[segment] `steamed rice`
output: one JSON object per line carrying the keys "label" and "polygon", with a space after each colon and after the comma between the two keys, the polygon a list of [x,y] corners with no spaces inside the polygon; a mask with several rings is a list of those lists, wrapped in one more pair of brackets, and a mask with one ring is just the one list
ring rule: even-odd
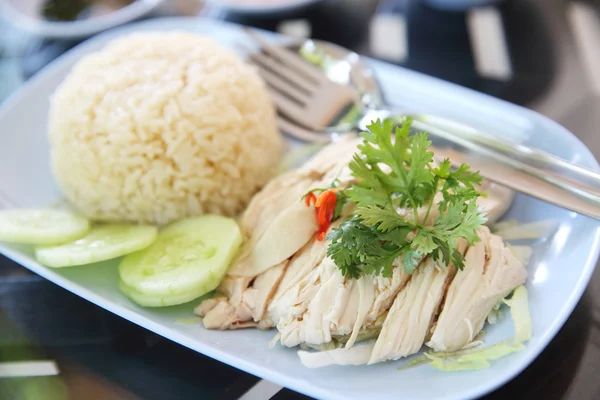
{"label": "steamed rice", "polygon": [[53,173],[65,196],[85,215],[94,220],[123,220],[162,224],[183,217],[205,213],[216,213],[232,216],[242,211],[252,196],[271,177],[282,150],[282,140],[276,126],[274,108],[263,83],[257,73],[234,54],[210,39],[187,33],[170,32],[140,34],[118,39],[99,52],[89,55],[79,62],[57,90],[51,101],[49,132]]}

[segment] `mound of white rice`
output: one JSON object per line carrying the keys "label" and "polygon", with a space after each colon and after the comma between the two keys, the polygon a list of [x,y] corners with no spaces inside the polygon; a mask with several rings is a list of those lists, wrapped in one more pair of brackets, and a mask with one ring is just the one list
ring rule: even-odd
{"label": "mound of white rice", "polygon": [[49,131],[53,172],[65,196],[83,213],[91,219],[110,221],[124,220],[162,224],[182,217],[207,213],[216,213],[232,216],[242,211],[252,196],[271,176],[282,150],[282,139],[276,125],[274,108],[264,85],[257,73],[231,52],[210,39],[189,33],[167,32],[138,34],[116,40],[100,51],[81,60],[58,89],[51,100]]}

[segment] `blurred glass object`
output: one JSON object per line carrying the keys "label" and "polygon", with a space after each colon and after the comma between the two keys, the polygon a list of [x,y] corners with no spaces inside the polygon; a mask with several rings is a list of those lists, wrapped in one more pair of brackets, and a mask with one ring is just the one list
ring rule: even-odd
{"label": "blurred glass object", "polygon": [[176,15],[190,16],[194,16],[199,14],[203,9],[205,5],[205,0],[171,0],[163,3],[160,9],[168,9],[168,11]]}
{"label": "blurred glass object", "polygon": [[82,19],[89,18],[94,16],[103,15],[116,11],[131,4],[135,0],[45,0],[41,10],[41,14],[45,19],[53,21],[74,21],[78,19]]}
{"label": "blurred glass object", "polygon": [[425,0],[425,3],[433,7],[444,10],[453,11],[462,11],[466,10],[470,8],[481,6],[492,5],[499,3],[504,0]]}
{"label": "blurred glass object", "polygon": [[164,0],[1,0],[0,5],[0,11],[10,23],[23,30],[27,31],[44,38],[59,38],[64,39],[85,38],[108,29],[145,17],[154,11]]}
{"label": "blurred glass object", "polygon": [[19,60],[26,54],[35,51],[35,44],[32,43],[32,37],[14,28],[0,15],[0,103],[11,93],[15,90],[25,81],[20,69]]}

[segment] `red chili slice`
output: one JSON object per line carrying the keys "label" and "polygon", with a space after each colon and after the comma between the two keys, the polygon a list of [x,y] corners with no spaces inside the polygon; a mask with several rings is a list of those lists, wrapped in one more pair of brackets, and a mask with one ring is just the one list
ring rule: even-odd
{"label": "red chili slice", "polygon": [[308,208],[311,204],[315,204],[317,200],[317,198],[315,194],[311,192],[307,194],[305,198],[305,204]]}
{"label": "red chili slice", "polygon": [[315,204],[315,207],[319,207],[324,203],[330,202],[332,198],[335,200],[335,192],[332,190],[326,190],[319,196]]}
{"label": "red chili slice", "polygon": [[321,241],[325,239],[326,234],[331,222],[335,209],[337,198],[333,190],[327,190],[320,195],[317,200],[315,204],[317,215],[317,222],[319,226],[317,240]]}

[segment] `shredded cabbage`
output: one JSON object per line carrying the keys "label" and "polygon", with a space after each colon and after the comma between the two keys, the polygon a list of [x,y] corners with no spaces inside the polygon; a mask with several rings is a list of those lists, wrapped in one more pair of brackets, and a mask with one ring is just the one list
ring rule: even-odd
{"label": "shredded cabbage", "polygon": [[490,230],[494,233],[511,228],[517,227],[520,224],[515,220],[506,220],[508,221],[503,221],[497,222],[490,226]]}
{"label": "shredded cabbage", "polygon": [[521,343],[512,342],[512,339],[510,339],[491,346],[477,350],[463,356],[454,357],[440,357],[435,355],[435,353],[430,354],[426,353],[424,355],[433,361],[429,364],[433,367],[445,371],[477,370],[486,368],[490,366],[489,361],[495,360],[503,357],[515,352],[525,349],[525,346]]}
{"label": "shredded cabbage", "polygon": [[268,346],[269,349],[273,349],[277,344],[280,340],[281,336],[281,333],[280,332],[276,332],[278,333],[269,341]]}
{"label": "shredded cabbage", "polygon": [[531,258],[533,251],[531,246],[511,245],[510,243],[506,243],[506,246],[516,258],[520,261],[525,265],[527,265]]}
{"label": "shredded cabbage", "polygon": [[551,236],[558,226],[557,221],[551,220],[543,220],[519,225],[509,224],[508,222],[496,224],[496,227],[494,233],[500,236],[505,240],[537,239],[543,238]]}
{"label": "shredded cabbage", "polygon": [[299,53],[302,58],[311,63],[318,66],[323,67],[327,61],[331,61],[330,57],[320,48],[313,45],[309,45],[308,49],[306,44],[299,49]]}
{"label": "shredded cabbage", "polygon": [[487,321],[488,323],[492,325],[502,321],[504,320],[504,313],[500,310],[493,310],[488,314]]}
{"label": "shredded cabbage", "polygon": [[300,344],[301,351],[302,350],[316,350],[321,352],[328,351],[336,349],[343,347],[341,343],[335,340],[332,340],[329,342],[317,345],[304,343]]}
{"label": "shredded cabbage", "polygon": [[431,363],[431,359],[425,356],[425,355],[421,355],[423,356],[416,357],[410,360],[396,369],[399,371],[407,369],[425,364]]}
{"label": "shredded cabbage", "polygon": [[510,308],[511,317],[512,317],[515,328],[515,342],[521,343],[530,340],[532,335],[531,320],[528,304],[528,291],[524,286],[520,286],[515,289],[512,296],[509,300],[505,300],[505,302]]}
{"label": "shredded cabbage", "polygon": [[201,324],[202,322],[202,318],[200,317],[194,316],[196,317],[183,318],[177,319],[175,322],[179,324],[186,325],[192,325]]}
{"label": "shredded cabbage", "polygon": [[480,360],[489,361],[498,359],[517,351],[525,350],[525,346],[521,343],[513,342],[512,343],[510,338],[509,340],[503,341],[491,346],[487,347],[466,355],[459,357],[456,361],[463,362],[468,362]]}
{"label": "shredded cabbage", "polygon": [[462,347],[461,350],[467,350],[472,348],[477,347],[485,343],[481,340],[473,340]]}
{"label": "shredded cabbage", "polygon": [[475,370],[484,369],[490,366],[490,365],[487,361],[479,359],[471,361],[463,362],[458,362],[457,360],[440,358],[427,353],[424,355],[432,360],[430,364],[433,367],[439,369],[443,371],[454,371],[471,370]]}
{"label": "shredded cabbage", "polygon": [[[381,331],[380,325],[375,327],[370,327],[364,328],[360,330],[355,341],[357,343],[373,339],[376,339],[379,335]],[[339,342],[341,344],[345,345],[348,341],[350,339],[350,335],[343,335],[341,336],[335,337],[335,341]]]}

